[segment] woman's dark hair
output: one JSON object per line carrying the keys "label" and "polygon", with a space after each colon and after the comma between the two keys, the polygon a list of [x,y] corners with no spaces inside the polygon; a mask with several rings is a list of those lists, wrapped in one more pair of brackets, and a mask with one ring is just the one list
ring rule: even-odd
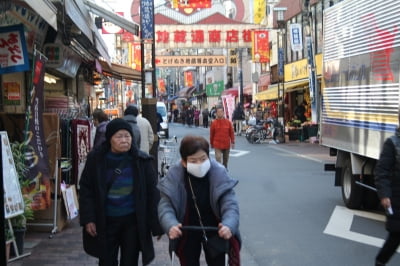
{"label": "woman's dark hair", "polygon": [[185,161],[186,161],[188,156],[192,155],[201,150],[205,152],[206,152],[207,156],[209,156],[209,143],[204,137],[198,136],[189,135],[184,137],[181,141],[180,148],[180,152],[181,158]]}
{"label": "woman's dark hair", "polygon": [[106,121],[108,121],[109,120],[107,114],[101,109],[95,109],[92,114],[93,118],[94,119],[95,119],[100,123]]}

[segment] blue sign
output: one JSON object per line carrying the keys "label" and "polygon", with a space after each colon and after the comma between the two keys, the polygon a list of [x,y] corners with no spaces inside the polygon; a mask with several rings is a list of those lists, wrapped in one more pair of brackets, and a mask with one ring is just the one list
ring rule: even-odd
{"label": "blue sign", "polygon": [[153,0],[144,0],[140,1],[141,22],[141,38],[144,39],[154,39],[154,5]]}
{"label": "blue sign", "polygon": [[278,51],[278,76],[283,76],[284,72],[284,52],[283,48],[279,48]]}

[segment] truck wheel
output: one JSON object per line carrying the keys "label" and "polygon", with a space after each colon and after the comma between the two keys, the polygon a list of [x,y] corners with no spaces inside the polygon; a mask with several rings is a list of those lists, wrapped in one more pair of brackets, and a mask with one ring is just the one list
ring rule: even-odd
{"label": "truck wheel", "polygon": [[363,198],[362,195],[362,188],[355,183],[355,181],[357,181],[358,176],[352,174],[351,164],[350,159],[348,159],[343,167],[342,172],[342,176],[341,180],[342,186],[342,197],[344,202],[346,206],[347,207],[351,209],[358,209],[361,207]]}

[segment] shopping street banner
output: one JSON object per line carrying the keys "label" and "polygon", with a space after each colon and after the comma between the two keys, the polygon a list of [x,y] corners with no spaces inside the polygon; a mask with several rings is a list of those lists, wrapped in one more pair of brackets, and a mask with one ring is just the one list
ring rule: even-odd
{"label": "shopping street banner", "polygon": [[26,163],[29,169],[28,176],[31,183],[28,189],[24,193],[32,197],[32,208],[35,210],[40,210],[47,209],[50,205],[50,181],[48,152],[44,136],[43,121],[43,108],[44,104],[43,100],[44,96],[44,84],[45,64],[47,60],[40,52],[36,51],[35,52],[32,80],[32,86],[29,98],[29,105],[27,109],[26,120],[28,124],[26,126],[27,130],[25,140],[28,145],[28,148],[26,152]]}
{"label": "shopping street banner", "polygon": [[0,27],[0,74],[10,73],[15,72],[20,72],[29,70],[29,59],[25,39],[23,24],[18,24],[20,25],[15,25],[3,27]]}

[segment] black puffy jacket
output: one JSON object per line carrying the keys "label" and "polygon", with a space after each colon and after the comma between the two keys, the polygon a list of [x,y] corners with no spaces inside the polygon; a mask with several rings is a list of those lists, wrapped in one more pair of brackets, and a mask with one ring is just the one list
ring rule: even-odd
{"label": "black puffy jacket", "polygon": [[379,199],[386,198],[384,197],[390,198],[394,215],[387,216],[386,227],[388,231],[400,232],[400,134],[399,133],[385,140],[380,157],[375,168],[375,186],[376,184]]}

